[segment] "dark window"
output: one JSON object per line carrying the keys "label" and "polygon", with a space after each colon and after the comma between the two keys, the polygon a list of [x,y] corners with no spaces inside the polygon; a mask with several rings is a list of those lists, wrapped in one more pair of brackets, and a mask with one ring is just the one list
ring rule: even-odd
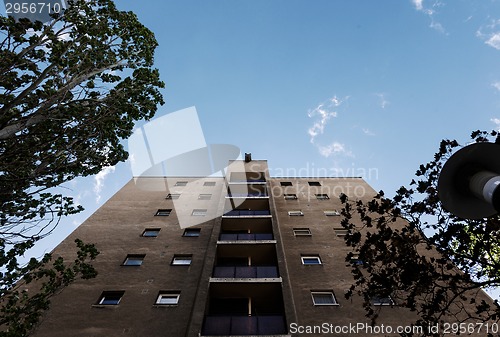
{"label": "dark window", "polygon": [[120,302],[124,294],[124,291],[103,291],[101,295],[98,302],[99,305],[118,305]]}
{"label": "dark window", "polygon": [[293,231],[294,235],[297,236],[310,236],[312,235],[310,229],[308,228],[294,228]]}
{"label": "dark window", "polygon": [[321,183],[317,181],[310,181],[308,182],[309,186],[321,186]]}
{"label": "dark window", "polygon": [[186,186],[188,182],[186,181],[177,181],[174,186]]}
{"label": "dark window", "polygon": [[330,197],[326,194],[315,194],[316,198],[319,200],[328,200],[329,198]]}
{"label": "dark window", "polygon": [[180,195],[181,194],[174,194],[176,193],[171,194],[169,193],[166,198],[167,199],[179,199]]}
{"label": "dark window", "polygon": [[287,200],[295,200],[297,199],[297,195],[295,194],[284,194],[284,199]]}
{"label": "dark window", "polygon": [[158,209],[155,215],[158,216],[169,216],[171,214],[172,210],[173,209]]}
{"label": "dark window", "polygon": [[202,186],[215,186],[216,184],[216,182],[208,181],[209,182],[204,182],[204,185]]}
{"label": "dark window", "polygon": [[384,296],[378,297],[380,296],[376,296],[371,299],[371,301],[372,305],[379,306],[383,306],[394,305],[394,303],[391,297],[389,296]]}
{"label": "dark window", "polygon": [[283,186],[292,186],[292,182],[286,181],[284,182],[280,182],[280,185]]}
{"label": "dark window", "polygon": [[319,256],[301,256],[302,263],[305,265],[319,265],[321,264],[321,260]]}
{"label": "dark window", "polygon": [[197,228],[188,228],[184,230],[183,236],[188,237],[199,237],[201,229]]}
{"label": "dark window", "polygon": [[160,228],[148,228],[144,230],[142,234],[143,237],[157,237],[159,234]]}

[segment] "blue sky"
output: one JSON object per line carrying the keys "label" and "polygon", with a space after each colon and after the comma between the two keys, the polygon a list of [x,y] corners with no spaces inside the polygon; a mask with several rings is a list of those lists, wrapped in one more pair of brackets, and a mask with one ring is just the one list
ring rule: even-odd
{"label": "blue sky", "polygon": [[[158,116],[196,105],[206,142],[210,144],[234,144],[257,159],[268,159],[272,174],[315,175],[320,169],[342,176],[362,175],[376,190],[383,190],[391,196],[399,186],[409,183],[419,164],[429,161],[443,138],[455,138],[465,142],[473,129],[491,130],[500,126],[500,1],[490,0],[400,0],[359,1],[347,0],[242,0],[184,1],[176,0],[140,1],[118,0],[118,8],[135,12],[142,23],[154,32],[159,43],[155,62],[166,85],[164,92],[166,104],[159,109]],[[105,170],[94,177],[83,178],[67,184],[71,194],[86,208],[85,212],[63,220],[57,233],[41,242],[40,251],[48,251],[89,216],[132,177],[129,163],[124,163]]]}

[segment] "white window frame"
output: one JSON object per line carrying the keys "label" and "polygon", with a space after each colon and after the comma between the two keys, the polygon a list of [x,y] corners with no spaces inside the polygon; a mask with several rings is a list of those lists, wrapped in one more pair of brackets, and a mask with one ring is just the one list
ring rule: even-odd
{"label": "white window frame", "polygon": [[334,210],[333,211],[331,210],[327,210],[325,211],[324,212],[325,216],[340,216],[340,213],[338,211]]}
{"label": "white window frame", "polygon": [[[157,305],[165,306],[174,305],[178,305],[178,304],[180,297],[180,292],[160,292],[158,295],[158,296],[155,303]],[[174,300],[168,303],[162,303],[163,298],[164,299],[170,299]]]}
{"label": "white window frame", "polygon": [[203,186],[216,186],[216,182],[212,181],[208,181],[204,182]]}
{"label": "white window frame", "polygon": [[305,214],[300,210],[298,211],[288,211],[288,215],[291,216],[302,216]]}
{"label": "white window frame", "polygon": [[319,194],[315,194],[316,199],[319,200],[328,200],[330,199],[328,195],[329,194],[321,193]]}
{"label": "white window frame", "polygon": [[176,186],[186,186],[188,183],[188,181],[178,181],[173,185]]}
{"label": "white window frame", "polygon": [[[311,291],[311,295],[313,303],[316,306],[338,306],[339,304],[336,299],[335,295],[334,295],[333,291]],[[315,295],[330,295],[330,297],[332,300],[332,302],[330,303],[316,303],[315,299]]]}
{"label": "white window frame", "polygon": [[[143,253],[142,255],[140,254],[134,255],[136,254],[128,254],[122,265],[125,266],[133,266],[137,267],[142,265],[144,261],[145,256]],[[132,261],[137,261],[141,263],[128,263]]]}
{"label": "white window frame", "polygon": [[298,198],[296,194],[284,194],[284,200],[297,200]]}
{"label": "white window frame", "polygon": [[206,216],[207,212],[207,209],[193,209],[192,213],[190,214],[193,216]]}
{"label": "white window frame", "polygon": [[192,255],[174,255],[173,259],[172,260],[171,265],[176,266],[187,266],[191,265],[192,261]]}
{"label": "white window frame", "polygon": [[174,200],[179,199],[179,198],[181,194],[179,193],[169,193],[168,195],[167,193],[166,199],[169,199]]}
{"label": "white window frame", "polygon": [[[302,265],[321,265],[322,263],[321,259],[319,255],[305,255],[301,256]],[[317,263],[306,263],[305,260],[307,259],[315,259],[319,262]]]}
{"label": "white window frame", "polygon": [[198,200],[211,200],[212,196],[212,194],[199,194],[198,196]]}

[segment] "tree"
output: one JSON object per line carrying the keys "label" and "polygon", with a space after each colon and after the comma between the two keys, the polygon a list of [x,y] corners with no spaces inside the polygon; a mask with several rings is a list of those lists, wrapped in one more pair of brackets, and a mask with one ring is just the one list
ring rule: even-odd
{"label": "tree", "polygon": [[[47,24],[0,16],[0,268],[2,275],[0,282],[0,295],[3,307],[0,311],[0,325],[14,325],[6,312],[19,306],[32,307],[26,312],[28,322],[38,314],[29,315],[30,310],[37,312],[47,306],[40,301],[22,305],[23,298],[30,300],[35,297],[15,295],[15,284],[22,278],[25,283],[41,277],[49,283],[64,285],[77,276],[90,277],[95,273],[86,262],[95,258],[94,247],[79,242],[79,256],[71,267],[57,259],[52,262],[50,255],[22,266],[16,258],[21,256],[39,240],[50,233],[63,216],[79,212],[83,209],[58,187],[76,177],[92,175],[127,158],[127,153],[120,141],[131,135],[135,121],[152,118],[163,99],[159,90],[164,87],[157,69],[153,69],[153,57],[157,42],[153,33],[141,24],[134,13],[119,11],[111,0],[71,0],[67,9]],[[43,295],[44,300],[57,290],[59,286],[48,286]],[[34,320],[13,335],[22,336],[35,324]]]}
{"label": "tree", "polygon": [[[393,198],[386,198],[382,191],[370,202],[350,202],[345,194],[340,197],[344,205],[342,225],[350,231],[345,239],[363,262],[363,267],[353,265],[352,272],[356,282],[345,296],[349,297],[357,295],[362,296],[367,314],[374,322],[379,314],[369,303],[373,297],[391,297],[400,306],[406,307],[415,312],[419,318],[414,324],[426,327],[443,324],[446,319],[458,324],[451,327],[452,332],[477,332],[481,327],[480,335],[494,336],[499,332],[498,326],[490,324],[499,320],[500,309],[496,302],[492,305],[481,293],[481,289],[500,286],[500,220],[498,216],[480,220],[471,220],[459,218],[443,209],[437,195],[437,182],[442,166],[460,144],[454,140],[443,140],[438,151],[431,162],[421,166],[408,187],[401,187]],[[500,135],[496,132],[474,131],[470,137],[476,142],[500,142]],[[424,336],[440,336],[440,333],[424,332]],[[354,254],[350,253],[346,260],[350,260]],[[481,322],[490,322],[489,326],[485,324],[481,326]]]}

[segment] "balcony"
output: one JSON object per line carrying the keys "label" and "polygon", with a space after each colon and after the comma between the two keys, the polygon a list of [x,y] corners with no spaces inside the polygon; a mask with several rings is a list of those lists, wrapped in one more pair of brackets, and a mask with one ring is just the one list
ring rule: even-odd
{"label": "balcony", "polygon": [[240,233],[236,234],[232,233],[222,233],[219,237],[219,241],[266,241],[273,240],[273,234],[271,233],[257,233],[253,234],[245,233]]}
{"label": "balcony", "polygon": [[266,193],[262,193],[256,192],[254,193],[228,193],[226,196],[226,198],[243,198],[247,199],[252,198],[269,198],[269,195]]}
{"label": "balcony", "polygon": [[215,266],[213,273],[213,277],[216,278],[279,278],[277,266]]}
{"label": "balcony", "polygon": [[286,325],[284,316],[280,315],[250,316],[241,316],[205,316],[202,332],[202,336],[221,336],[264,335],[282,335],[287,333]]}
{"label": "balcony", "polygon": [[270,210],[228,210],[230,211],[226,211],[223,215],[225,217],[244,217],[253,216],[251,217],[258,216],[269,216],[271,215]]}

